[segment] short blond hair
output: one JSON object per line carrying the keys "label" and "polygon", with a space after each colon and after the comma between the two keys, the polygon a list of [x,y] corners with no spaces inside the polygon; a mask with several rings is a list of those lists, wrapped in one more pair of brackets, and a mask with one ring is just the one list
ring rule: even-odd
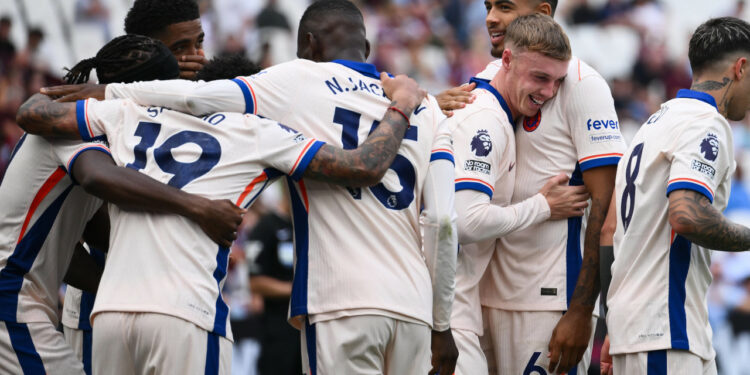
{"label": "short blond hair", "polygon": [[507,28],[505,37],[511,46],[532,52],[536,52],[548,57],[563,61],[568,61],[571,57],[571,49],[568,37],[559,25],[549,16],[542,14],[536,13],[530,15],[522,16],[515,19]]}

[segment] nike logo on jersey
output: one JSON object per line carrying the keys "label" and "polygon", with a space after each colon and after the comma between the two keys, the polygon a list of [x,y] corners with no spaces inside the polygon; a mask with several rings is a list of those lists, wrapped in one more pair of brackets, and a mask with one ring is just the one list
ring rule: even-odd
{"label": "nike logo on jersey", "polygon": [[418,115],[419,113],[425,109],[426,109],[426,106],[418,106],[413,112],[414,115]]}

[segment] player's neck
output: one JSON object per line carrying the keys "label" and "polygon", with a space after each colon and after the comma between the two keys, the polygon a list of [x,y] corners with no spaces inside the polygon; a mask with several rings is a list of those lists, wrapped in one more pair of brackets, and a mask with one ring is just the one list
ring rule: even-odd
{"label": "player's neck", "polygon": [[732,95],[732,87],[735,82],[730,76],[729,74],[720,73],[718,74],[706,74],[694,77],[690,90],[702,92],[713,97],[717,106],[719,113],[726,117],[728,112],[728,103],[730,102]]}
{"label": "player's neck", "polygon": [[493,78],[490,82],[490,85],[497,90],[498,93],[502,96],[511,112],[513,119],[517,119],[520,115],[520,112],[516,108],[514,104],[510,101],[509,90],[510,84],[503,83],[506,77],[506,73],[502,68]]}
{"label": "player's neck", "polygon": [[334,55],[326,61],[341,60],[345,60],[357,62],[365,62],[366,58],[364,54],[358,47],[357,49],[344,49],[336,51]]}

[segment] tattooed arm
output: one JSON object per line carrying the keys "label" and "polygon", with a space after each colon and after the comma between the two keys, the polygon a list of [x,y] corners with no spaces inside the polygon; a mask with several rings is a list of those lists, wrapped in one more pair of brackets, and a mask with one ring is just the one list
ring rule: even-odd
{"label": "tattooed arm", "polygon": [[[317,152],[304,173],[304,177],[352,187],[370,186],[379,182],[392,163],[407,129],[409,125],[404,117],[396,111],[388,110],[385,114],[379,125],[357,149],[351,150],[346,150],[326,144]],[[401,110],[407,114],[412,112],[414,107]],[[393,101],[391,105],[397,107],[398,103]]]}
{"label": "tattooed arm", "polygon": [[52,101],[48,96],[41,94],[35,94],[22,104],[18,110],[16,120],[20,127],[29,133],[46,137],[70,139],[81,139],[77,126],[76,115],[76,103],[60,103]]}
{"label": "tattooed arm", "polygon": [[669,194],[669,222],[675,232],[683,236],[692,242],[708,249],[727,251],[744,251],[750,249],[750,228],[731,222],[723,214],[713,207],[707,197],[693,190],[682,189],[673,191]]}
{"label": "tattooed arm", "polygon": [[404,115],[409,116],[419,105],[424,97],[424,93],[413,79],[401,75],[392,79],[383,74],[381,78],[383,88],[386,94],[392,101],[379,125],[357,149],[345,150],[325,144],[316,154],[305,171],[303,177],[354,187],[370,186],[379,182],[383,177],[395,158],[402,140],[409,125],[407,119],[399,112],[390,108],[398,108]]}
{"label": "tattooed arm", "polygon": [[584,183],[591,195],[591,208],[587,223],[584,244],[582,264],[574,292],[569,302],[569,309],[561,319],[553,331],[549,346],[550,352],[550,373],[557,369],[557,373],[567,372],[580,361],[588,345],[592,328],[591,321],[593,309],[601,287],[600,282],[599,255],[600,235],[610,203],[614,185],[616,166],[603,166],[583,172]]}

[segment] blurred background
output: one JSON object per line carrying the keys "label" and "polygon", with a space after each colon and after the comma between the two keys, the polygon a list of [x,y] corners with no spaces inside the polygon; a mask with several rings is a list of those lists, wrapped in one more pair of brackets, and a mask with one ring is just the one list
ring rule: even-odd
{"label": "blurred background", "polygon": [[[628,140],[661,102],[673,97],[678,89],[690,87],[691,78],[687,55],[688,40],[694,28],[712,16],[736,16],[750,21],[750,10],[743,0],[560,0],[556,19],[568,33],[575,54],[593,66],[609,81],[624,137]],[[0,0],[0,179],[12,151],[23,132],[14,122],[17,106],[41,87],[60,83],[65,68],[94,55],[108,40],[123,33],[123,19],[133,0]],[[247,217],[233,249],[225,296],[231,306],[235,342],[233,370],[237,374],[300,374],[297,332],[285,323],[291,280],[293,254],[289,215],[281,185],[269,189]],[[354,0],[363,12],[372,49],[369,61],[382,70],[410,75],[432,94],[465,82],[492,60],[484,20],[486,11],[482,0]],[[295,58],[297,24],[309,0],[199,0],[207,57],[228,53],[241,53],[265,67]],[[750,374],[750,367],[742,364],[750,353],[750,254],[714,253],[712,268],[714,279],[708,300],[720,375]],[[743,171],[750,163],[750,120],[733,124],[738,166],[726,215],[750,227],[750,197],[746,188],[750,178]],[[594,351],[591,373],[598,373],[599,344]]]}

